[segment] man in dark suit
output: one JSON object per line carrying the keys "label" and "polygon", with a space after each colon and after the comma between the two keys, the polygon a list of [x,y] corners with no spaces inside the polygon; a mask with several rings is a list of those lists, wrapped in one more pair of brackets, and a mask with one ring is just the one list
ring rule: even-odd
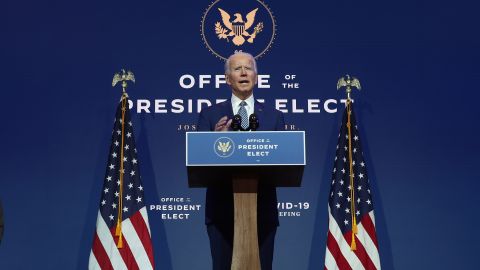
{"label": "man in dark suit", "polygon": [[[232,91],[231,99],[202,110],[199,117],[197,131],[229,131],[234,114],[242,115],[242,127],[248,126],[248,116],[255,112],[260,124],[258,130],[270,131],[277,130],[284,130],[284,118],[282,113],[274,108],[266,106],[254,100],[253,89],[257,82],[257,69],[255,59],[248,53],[239,52],[229,57],[225,64],[226,83],[231,87]],[[231,266],[233,245],[233,228],[234,214],[232,182],[227,180],[221,185],[208,188],[206,198],[206,224],[209,237],[214,270],[230,270]],[[274,242],[277,226],[279,225],[278,216],[276,190],[274,186],[260,179],[258,186],[257,211],[260,260],[262,270],[271,270],[272,266]]]}

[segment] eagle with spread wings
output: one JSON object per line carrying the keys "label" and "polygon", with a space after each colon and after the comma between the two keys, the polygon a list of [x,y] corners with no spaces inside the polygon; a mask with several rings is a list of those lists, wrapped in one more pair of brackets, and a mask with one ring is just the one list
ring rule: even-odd
{"label": "eagle with spread wings", "polygon": [[337,83],[337,90],[341,88],[342,87],[346,87],[348,92],[352,87],[358,88],[356,89],[361,90],[361,86],[359,81],[357,78],[353,77],[351,77],[347,74],[346,76],[339,79]]}
{"label": "eagle with spread wings", "polygon": [[125,69],[123,69],[122,68],[121,73],[115,73],[112,82],[112,87],[116,85],[117,83],[121,81],[122,83],[126,81],[131,81],[135,83],[135,79],[134,74],[130,71],[125,71]]}
{"label": "eagle with spread wings", "polygon": [[230,15],[224,9],[218,8],[222,19],[223,25],[218,22],[215,25],[215,29],[216,33],[220,39],[225,39],[229,40],[228,37],[235,36],[231,39],[233,43],[238,46],[242,45],[245,41],[245,37],[249,37],[248,38],[247,42],[252,43],[255,38],[257,33],[261,32],[263,28],[263,23],[258,23],[250,34],[247,30],[251,28],[254,23],[256,13],[259,9],[257,8],[251,11],[246,15],[246,22],[240,13],[235,13],[232,21]]}
{"label": "eagle with spread wings", "polygon": [[348,99],[350,99],[350,94],[352,90],[352,87],[361,90],[361,87],[360,82],[357,78],[353,77],[349,77],[351,76],[347,74],[345,77],[342,77],[338,80],[337,85],[337,90],[345,86]]}

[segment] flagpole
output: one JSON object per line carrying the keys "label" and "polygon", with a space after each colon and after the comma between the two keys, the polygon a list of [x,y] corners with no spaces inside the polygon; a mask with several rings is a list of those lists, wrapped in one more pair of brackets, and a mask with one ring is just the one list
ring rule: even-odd
{"label": "flagpole", "polygon": [[123,198],[123,191],[124,169],[124,150],[125,117],[128,94],[126,92],[128,85],[127,81],[135,82],[134,74],[130,71],[126,72],[123,68],[120,73],[114,74],[112,83],[112,87],[115,87],[116,84],[121,81],[122,88],[121,107],[122,112],[121,125],[121,139],[120,162],[119,193],[118,200],[118,204],[119,204],[115,236],[119,237],[117,244],[117,248],[123,248],[122,225]]}
{"label": "flagpole", "polygon": [[355,194],[354,181],[353,160],[351,134],[351,115],[352,111],[351,104],[352,103],[351,94],[352,87],[360,90],[361,88],[359,80],[355,77],[351,77],[347,74],[346,76],[339,79],[337,83],[337,90],[345,86],[347,97],[347,102],[346,106],[347,114],[348,143],[349,157],[350,186],[351,210],[352,230],[351,237],[351,243],[350,247],[352,251],[356,251],[356,243],[355,236],[358,232],[356,217],[355,204]]}

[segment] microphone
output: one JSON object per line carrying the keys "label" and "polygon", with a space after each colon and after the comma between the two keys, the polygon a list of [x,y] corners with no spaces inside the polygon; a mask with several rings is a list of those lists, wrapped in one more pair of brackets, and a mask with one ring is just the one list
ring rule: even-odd
{"label": "microphone", "polygon": [[233,131],[243,130],[243,127],[242,129],[241,124],[242,120],[240,115],[238,114],[237,114],[233,117],[231,126]]}
{"label": "microphone", "polygon": [[259,127],[259,121],[256,115],[254,113],[250,115],[249,120],[249,130],[254,131],[256,131]]}

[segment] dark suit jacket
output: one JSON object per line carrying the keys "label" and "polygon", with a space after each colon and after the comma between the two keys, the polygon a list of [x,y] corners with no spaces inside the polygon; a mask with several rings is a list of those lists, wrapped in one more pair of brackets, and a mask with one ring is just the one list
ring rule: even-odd
{"label": "dark suit jacket", "polygon": [[[233,226],[234,213],[233,200],[233,192],[231,179],[225,179],[224,183],[220,186],[211,187],[207,188],[206,203],[206,224],[226,225],[228,227]],[[258,224],[264,228],[273,227],[278,226],[278,215],[276,190],[274,186],[260,179],[258,188],[257,207]],[[199,117],[197,128],[198,131],[215,131],[215,125],[221,117],[226,116],[230,119],[234,117],[230,98],[227,101],[217,104],[211,106],[202,110]],[[285,125],[284,120],[283,113],[272,107],[265,106],[265,105],[255,101],[254,112],[257,116],[259,121],[259,131],[267,131],[284,130]]]}

